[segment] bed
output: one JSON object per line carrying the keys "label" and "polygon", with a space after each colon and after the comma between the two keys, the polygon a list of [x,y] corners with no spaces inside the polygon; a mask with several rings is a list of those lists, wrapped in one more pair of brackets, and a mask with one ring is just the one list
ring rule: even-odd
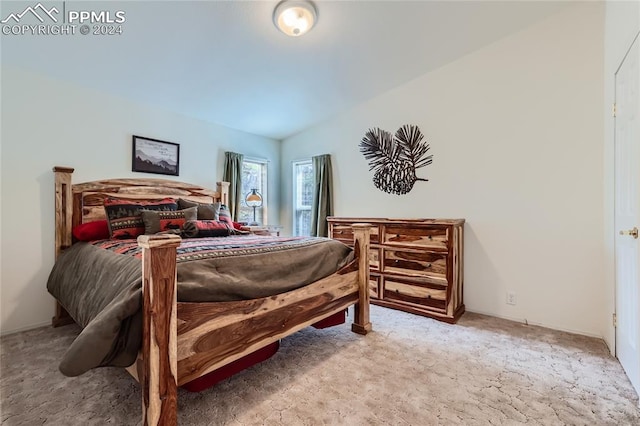
{"label": "bed", "polygon": [[[177,301],[178,258],[187,244],[177,235],[142,235],[137,238],[141,260],[142,306],[140,310],[142,345],[135,361],[126,369],[142,385],[142,410],[143,424],[173,425],[177,423],[177,388],[248,356],[303,328],[330,318],[350,306],[355,305],[352,331],[364,335],[370,331],[368,286],[369,278],[368,260],[369,228],[368,224],[355,224],[354,229],[354,250],[350,261],[333,273],[303,286],[277,294],[245,300],[210,302]],[[72,250],[74,226],[104,218],[104,199],[110,197],[149,200],[178,197],[195,202],[227,202],[228,183],[219,182],[215,191],[195,185],[164,179],[109,179],[76,184],[72,183],[73,168],[55,167],[55,240],[56,258],[68,256]],[[73,322],[71,316],[59,302],[52,322],[54,326]]]}

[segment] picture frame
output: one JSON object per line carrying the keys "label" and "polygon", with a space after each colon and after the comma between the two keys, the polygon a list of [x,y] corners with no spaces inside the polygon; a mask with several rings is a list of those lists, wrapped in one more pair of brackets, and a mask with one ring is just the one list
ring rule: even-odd
{"label": "picture frame", "polygon": [[136,135],[132,135],[132,172],[139,172],[150,173],[179,176],[179,164],[180,144]]}

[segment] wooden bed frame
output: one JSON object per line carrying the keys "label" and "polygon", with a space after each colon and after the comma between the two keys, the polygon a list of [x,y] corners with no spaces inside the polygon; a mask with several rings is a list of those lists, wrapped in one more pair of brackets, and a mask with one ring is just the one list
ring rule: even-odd
{"label": "wooden bed frame", "polygon": [[[352,331],[366,335],[371,329],[369,318],[369,272],[368,261],[370,224],[354,224],[355,260],[336,273],[302,288],[275,296],[247,301],[192,303],[177,302],[176,261],[176,249],[181,243],[180,237],[172,235],[140,236],[137,241],[142,250],[143,314],[143,345],[137,361],[127,369],[142,385],[143,425],[177,425],[177,387],[189,382],[355,304],[355,316]],[[140,199],[181,198],[203,202],[219,201],[227,203],[228,182],[218,182],[216,192],[198,186],[165,179],[112,179],[72,184],[73,168],[55,167],[55,241],[56,257],[66,248],[72,246],[72,226],[91,221],[105,218],[103,203],[106,196]],[[74,322],[57,302],[56,313],[52,321],[54,326]]]}

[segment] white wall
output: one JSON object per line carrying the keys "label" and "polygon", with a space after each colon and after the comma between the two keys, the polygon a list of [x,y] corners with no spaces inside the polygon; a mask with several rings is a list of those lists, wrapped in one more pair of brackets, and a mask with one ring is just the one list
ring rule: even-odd
{"label": "white wall", "polygon": [[612,116],[612,107],[615,97],[615,73],[634,38],[640,29],[640,1],[606,1],[604,68],[604,90],[605,96],[604,113],[605,127],[604,168],[605,172],[604,181],[605,185],[604,190],[605,225],[604,229],[605,253],[604,263],[605,269],[605,283],[603,296],[605,329],[604,338],[609,347],[613,352],[615,339],[615,330],[612,324],[611,316],[615,309],[615,275],[614,252],[614,237],[616,231],[614,225],[614,120]]}
{"label": "white wall", "polygon": [[1,332],[5,333],[28,328],[48,322],[53,314],[53,300],[46,291],[46,280],[54,260],[54,179],[52,167],[57,165],[75,167],[74,183],[110,177],[162,177],[131,172],[131,135],[135,134],[180,143],[180,176],[174,179],[215,188],[215,182],[221,179],[225,151],[232,150],[252,157],[268,159],[271,173],[268,191],[271,212],[279,211],[279,172],[280,142],[179,115],[147,105],[141,105],[113,96],[8,67],[2,67],[2,137],[1,170],[2,201],[1,220],[2,224],[1,293]]}
{"label": "white wall", "polygon": [[[603,78],[604,4],[587,2],[573,5],[547,19],[365,103],[325,123],[283,141],[282,182],[285,191],[281,223],[291,230],[291,161],[320,153],[332,153],[336,186],[335,215],[344,216],[465,218],[465,302],[468,310],[602,337],[603,247]],[[359,153],[358,144],[368,127],[380,127],[392,131],[405,123],[416,124],[426,133],[434,156],[433,164],[418,171],[418,176],[428,178],[430,182],[417,182],[412,192],[404,196],[388,195],[374,188],[365,158]],[[506,291],[516,292],[517,305],[511,306],[505,303]]]}

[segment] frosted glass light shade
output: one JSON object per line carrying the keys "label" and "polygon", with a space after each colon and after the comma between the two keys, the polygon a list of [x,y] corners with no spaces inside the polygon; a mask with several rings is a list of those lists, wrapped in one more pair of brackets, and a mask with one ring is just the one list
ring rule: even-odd
{"label": "frosted glass light shade", "polygon": [[258,207],[262,206],[263,198],[262,200],[262,196],[258,191],[257,193],[257,189],[252,189],[251,192],[246,195],[245,200],[247,206],[252,207]]}
{"label": "frosted glass light shade", "polygon": [[317,13],[313,4],[307,1],[294,1],[284,0],[277,5],[274,11],[273,18],[274,23],[278,29],[287,35],[295,37],[305,34],[314,26],[317,19]]}

